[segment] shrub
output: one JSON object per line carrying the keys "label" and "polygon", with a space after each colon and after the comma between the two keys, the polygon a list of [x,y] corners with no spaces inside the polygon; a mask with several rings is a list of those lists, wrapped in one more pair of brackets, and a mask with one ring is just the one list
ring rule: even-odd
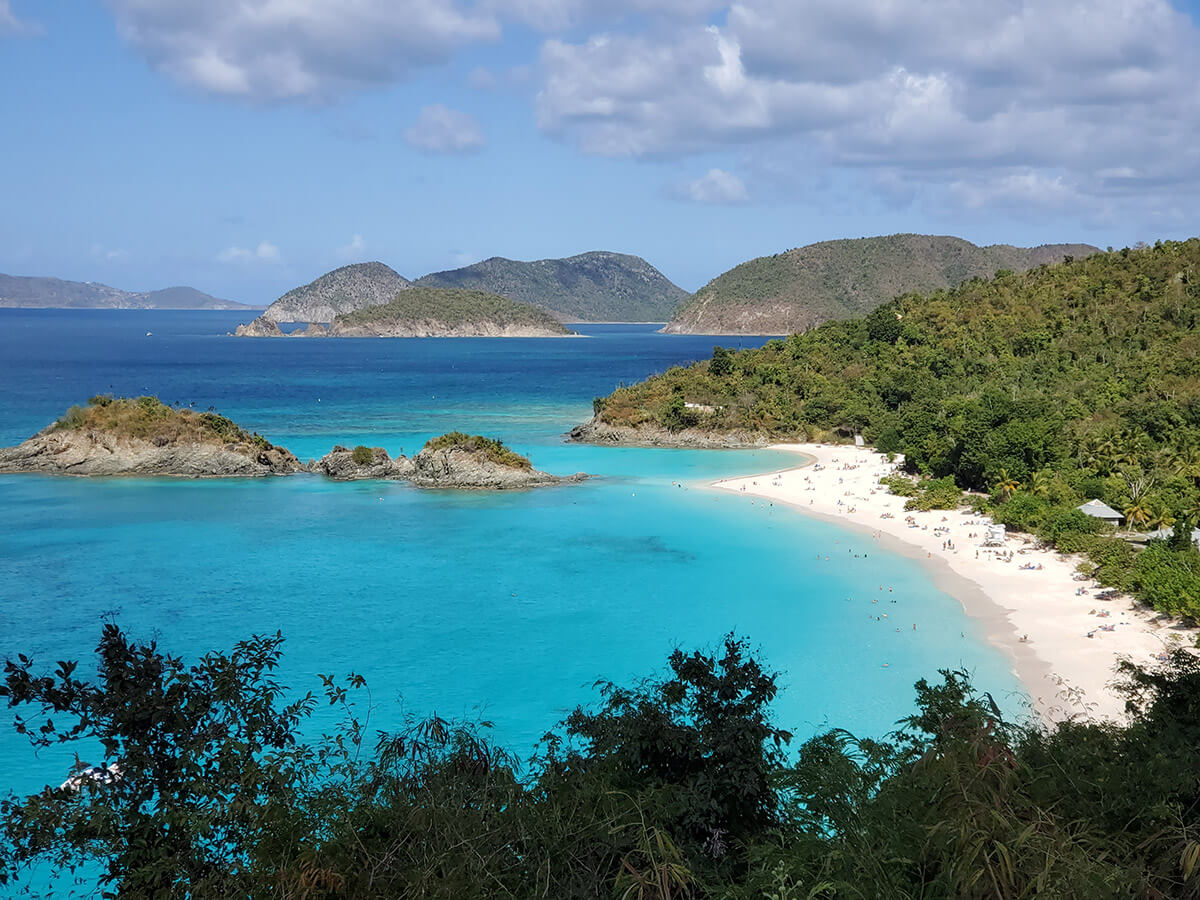
{"label": "shrub", "polygon": [[356,465],[365,466],[373,464],[375,459],[375,451],[371,448],[362,445],[358,445],[353,448],[351,454],[352,460]]}
{"label": "shrub", "polygon": [[532,466],[528,458],[513,451],[497,439],[488,438],[477,435],[469,435],[458,431],[448,433],[432,439],[426,443],[425,450],[460,450],[468,452],[484,454],[491,462],[512,468],[530,469]]}

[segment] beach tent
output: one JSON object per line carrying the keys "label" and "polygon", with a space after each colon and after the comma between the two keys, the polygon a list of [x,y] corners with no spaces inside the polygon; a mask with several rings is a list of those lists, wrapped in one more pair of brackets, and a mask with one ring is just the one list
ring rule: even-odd
{"label": "beach tent", "polygon": [[1093,499],[1077,507],[1078,510],[1088,515],[1116,525],[1120,524],[1123,518],[1121,514],[1101,501]]}

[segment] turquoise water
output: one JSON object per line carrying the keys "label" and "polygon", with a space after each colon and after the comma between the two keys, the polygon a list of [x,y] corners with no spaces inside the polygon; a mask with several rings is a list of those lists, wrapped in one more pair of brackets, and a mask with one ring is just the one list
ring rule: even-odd
{"label": "turquoise water", "polygon": [[[952,598],[934,589],[918,562],[880,551],[867,537],[757,501],[702,489],[714,477],[789,466],[795,457],[771,452],[713,452],[599,448],[563,444],[561,433],[590,414],[592,396],[711,351],[713,338],[658,335],[644,326],[584,326],[586,341],[461,340],[273,341],[228,339],[236,313],[0,312],[0,444],[16,443],[92,392],[155,393],[165,400],[215,407],[307,458],[338,444],[365,443],[413,453],[429,435],[456,428],[501,437],[549,471],[594,473],[584,485],[517,493],[423,492],[394,483],[339,484],[308,476],[243,481],[101,480],[0,476],[0,656],[23,652],[46,662],[89,654],[110,611],[127,630],[187,656],[278,628],[287,638],[283,680],[297,689],[317,689],[317,673],[363,672],[377,706],[372,725],[395,723],[399,710],[492,720],[498,737],[522,754],[575,704],[589,700],[595,678],[625,680],[659,671],[672,647],[714,646],[730,630],[749,637],[783,676],[776,717],[803,738],[828,725],[879,735],[912,708],[912,682],[943,667],[963,665],[1011,707],[1022,697],[1009,666]],[[36,758],[0,720],[0,789],[31,790],[62,779],[69,753]],[[873,604],[882,583],[896,604]]]}

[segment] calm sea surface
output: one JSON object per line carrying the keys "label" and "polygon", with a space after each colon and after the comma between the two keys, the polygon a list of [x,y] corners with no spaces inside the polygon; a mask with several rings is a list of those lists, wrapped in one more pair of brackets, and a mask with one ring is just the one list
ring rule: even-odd
{"label": "calm sea surface", "polygon": [[[219,411],[308,459],[338,444],[382,445],[392,452],[415,453],[429,436],[455,429],[500,437],[548,471],[597,475],[581,486],[502,494],[420,491],[395,483],[334,483],[315,477],[214,481],[61,479],[0,475],[0,657],[24,652],[45,663],[89,656],[108,612],[132,633],[189,657],[258,633],[281,630],[287,638],[283,680],[299,690],[317,689],[317,673],[366,674],[376,706],[372,726],[394,725],[400,710],[492,720],[498,737],[522,755],[574,705],[590,699],[595,678],[625,680],[659,671],[672,647],[714,646],[729,630],[748,636],[784,677],[775,717],[803,738],[830,724],[879,735],[912,708],[912,682],[962,664],[1012,708],[1022,696],[1007,664],[953,599],[933,588],[917,562],[879,551],[868,538],[789,511],[701,489],[717,476],[782,468],[795,458],[771,452],[713,452],[598,448],[563,444],[562,432],[590,416],[592,397],[678,363],[710,355],[714,338],[655,334],[652,326],[580,326],[588,340],[248,340],[225,336],[244,316],[236,313],[0,310],[0,445],[16,444],[92,393],[146,394]],[[63,779],[71,754],[31,754],[0,711],[0,790],[28,791]],[[883,584],[897,604],[871,604]]]}

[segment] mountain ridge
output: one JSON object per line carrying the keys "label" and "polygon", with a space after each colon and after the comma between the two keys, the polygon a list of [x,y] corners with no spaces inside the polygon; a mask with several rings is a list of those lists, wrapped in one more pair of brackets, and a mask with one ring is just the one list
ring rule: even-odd
{"label": "mountain ridge", "polygon": [[989,277],[1002,270],[1023,271],[1070,257],[1086,257],[1100,250],[1088,244],[1044,244],[1030,249],[1003,244],[980,246],[954,236],[901,233],[892,235],[824,241],[744,262],[713,279],[683,303],[663,330],[667,333],[726,334],[784,334],[802,331],[828,320],[862,315],[902,294],[953,287],[975,277]]}
{"label": "mountain ridge", "polygon": [[235,310],[256,308],[250,305],[215,297],[191,287],[175,286],[149,291],[128,291],[97,282],[77,282],[50,276],[16,276],[0,273],[0,308],[78,308],[151,309],[216,309]]}
{"label": "mountain ridge", "polygon": [[422,286],[481,290],[537,306],[565,321],[667,321],[680,301],[689,295],[640,256],[606,251],[588,251],[568,257],[521,261],[495,256],[461,268],[427,274],[413,283]]}

